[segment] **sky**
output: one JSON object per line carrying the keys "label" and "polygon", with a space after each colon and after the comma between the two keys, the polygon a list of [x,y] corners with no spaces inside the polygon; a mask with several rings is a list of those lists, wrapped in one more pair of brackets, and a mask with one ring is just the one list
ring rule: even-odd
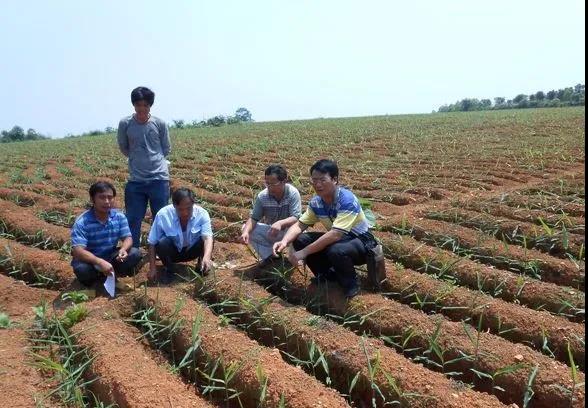
{"label": "sky", "polygon": [[427,113],[464,98],[505,98],[585,83],[585,6],[583,0],[497,0],[489,1],[467,0],[355,1],[340,0],[290,1],[152,1],[148,0],[52,1],[8,0],[2,3],[0,18],[0,130],[9,129],[16,125],[54,137],[117,126],[120,119],[133,113],[129,92],[137,86],[147,86],[157,94],[151,113],[171,123],[175,118],[189,122],[219,115],[231,115],[240,107],[246,107],[257,121],[263,121],[417,113]]}

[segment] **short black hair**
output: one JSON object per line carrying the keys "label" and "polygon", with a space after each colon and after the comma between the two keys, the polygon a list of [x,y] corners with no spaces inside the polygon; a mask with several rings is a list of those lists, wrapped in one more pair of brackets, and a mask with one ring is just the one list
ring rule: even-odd
{"label": "short black hair", "polygon": [[194,192],[190,189],[183,187],[176,189],[172,194],[172,203],[176,206],[180,204],[183,200],[187,198],[190,199],[193,204],[196,202],[195,196]]}
{"label": "short black hair", "polygon": [[93,200],[96,194],[106,192],[107,190],[111,190],[113,192],[113,196],[116,197],[116,190],[114,186],[110,182],[104,181],[98,181],[91,185],[89,189],[89,193],[91,200]]}
{"label": "short black hair", "polygon": [[151,107],[154,103],[154,100],[155,96],[154,92],[149,89],[150,88],[142,87],[138,87],[134,89],[133,89],[131,93],[131,100],[133,105],[137,102],[142,100],[146,101]]}
{"label": "short black hair", "polygon": [[337,163],[335,161],[327,159],[321,159],[316,162],[311,166],[310,171],[311,176],[313,172],[316,171],[323,174],[328,174],[332,178],[338,178],[339,174],[339,171]]}
{"label": "short black hair", "polygon": [[288,175],[286,170],[282,165],[278,164],[271,164],[266,168],[265,172],[265,176],[275,175],[279,181],[283,181],[287,180]]}

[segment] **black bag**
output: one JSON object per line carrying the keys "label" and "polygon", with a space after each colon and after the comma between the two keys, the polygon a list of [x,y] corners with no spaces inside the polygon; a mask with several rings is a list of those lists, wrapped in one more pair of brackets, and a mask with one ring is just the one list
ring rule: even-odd
{"label": "black bag", "polygon": [[382,246],[373,235],[370,231],[360,235],[353,234],[362,241],[366,250],[366,263],[368,275],[368,280],[372,288],[379,291],[381,287],[381,284],[386,278],[385,259]]}
{"label": "black bag", "polygon": [[374,289],[379,291],[381,287],[381,284],[386,278],[385,259],[383,251],[382,245],[379,243],[371,248],[367,248],[366,261],[367,268],[368,274],[368,279],[371,285]]}

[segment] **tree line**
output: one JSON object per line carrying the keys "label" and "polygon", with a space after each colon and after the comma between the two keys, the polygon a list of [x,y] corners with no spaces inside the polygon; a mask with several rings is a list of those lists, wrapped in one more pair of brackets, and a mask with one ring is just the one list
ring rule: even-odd
{"label": "tree line", "polygon": [[218,127],[227,124],[229,125],[244,122],[251,122],[253,121],[251,113],[247,108],[241,107],[235,111],[234,115],[230,116],[217,115],[204,120],[195,120],[190,123],[187,123],[183,120],[173,120],[172,127],[179,129],[188,128],[213,127]]}
{"label": "tree line", "polygon": [[43,135],[39,133],[34,129],[30,128],[25,132],[23,128],[19,126],[15,126],[10,130],[5,130],[1,131],[0,143],[5,143],[22,141],[35,140],[48,139],[48,137]]}
{"label": "tree line", "polygon": [[507,99],[503,97],[495,97],[494,101],[487,99],[466,98],[453,104],[439,106],[438,112],[476,111],[485,110],[514,109],[575,106],[585,106],[585,84],[578,84],[573,87],[568,87],[557,90],[551,90],[547,92],[541,91],[528,95],[524,94],[520,94],[512,99]]}
{"label": "tree line", "polygon": [[[234,115],[228,116],[218,115],[208,119],[199,121],[195,120],[190,123],[186,123],[182,120],[173,120],[170,126],[177,129],[201,127],[217,127],[227,124],[229,125],[244,122],[251,122],[253,121],[251,112],[247,109],[243,107],[237,109]],[[19,126],[15,126],[10,130],[4,130],[1,132],[0,143],[18,142],[23,141],[49,139],[50,138],[39,133],[34,129],[30,128],[25,132],[23,128]],[[115,128],[111,127],[107,127],[103,130],[94,130],[77,135],[68,134],[65,138],[71,138],[85,136],[98,136],[117,132]]]}

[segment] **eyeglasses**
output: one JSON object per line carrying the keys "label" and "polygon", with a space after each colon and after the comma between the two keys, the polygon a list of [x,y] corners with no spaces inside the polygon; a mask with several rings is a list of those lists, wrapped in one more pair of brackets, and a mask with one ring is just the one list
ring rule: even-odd
{"label": "eyeglasses", "polygon": [[322,184],[327,183],[332,181],[332,178],[324,176],[325,177],[317,178],[310,178],[310,183],[314,185],[318,184]]}
{"label": "eyeglasses", "polygon": [[267,187],[275,187],[280,185],[284,183],[281,181],[279,181],[274,183],[270,183],[264,182],[263,184]]}

